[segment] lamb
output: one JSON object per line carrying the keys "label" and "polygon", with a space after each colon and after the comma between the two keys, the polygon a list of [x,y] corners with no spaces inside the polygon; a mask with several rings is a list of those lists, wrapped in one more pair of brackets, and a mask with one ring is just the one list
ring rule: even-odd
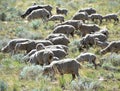
{"label": "lamb", "polygon": [[56,73],[62,75],[63,76],[65,74],[72,74],[72,80],[76,79],[75,78],[76,75],[79,79],[80,78],[79,73],[79,68],[81,68],[81,66],[79,62],[78,62],[74,59],[64,59],[57,61],[53,61],[50,65],[42,67],[44,68],[43,73],[44,75],[47,74],[51,73],[53,77],[54,77],[54,76]]}
{"label": "lamb", "polygon": [[33,11],[39,9],[43,9],[43,8],[47,10],[48,12],[49,10],[50,15],[52,15],[51,10],[52,12],[52,6],[50,5],[36,5],[29,7],[23,15],[21,15],[21,18],[25,18],[27,16]]}
{"label": "lamb", "polygon": [[89,47],[94,45],[95,43],[95,41],[96,37],[99,41],[104,42],[108,39],[107,38],[104,34],[98,33],[100,34],[96,33],[94,34],[88,34],[80,40],[80,42],[78,46],[79,51],[81,51],[83,47],[84,48],[89,48]]}
{"label": "lamb", "polygon": [[68,45],[70,42],[68,38],[67,37],[59,36],[61,37],[57,37],[50,39],[49,40],[55,45],[59,44],[68,46]]}
{"label": "lamb", "polygon": [[17,43],[21,43],[29,41],[29,39],[14,39],[10,40],[6,46],[1,49],[1,52],[5,53],[9,53],[10,51],[11,55],[15,53],[15,47]]}
{"label": "lamb", "polygon": [[57,37],[63,36],[61,37],[66,37],[66,35],[62,33],[58,33],[54,34],[52,33],[48,35],[46,39],[47,40]]}
{"label": "lamb", "polygon": [[57,7],[56,8],[56,13],[59,14],[63,14],[67,16],[68,10],[66,9],[61,9]]}
{"label": "lamb", "polygon": [[81,53],[77,58],[76,56],[76,60],[79,62],[83,62],[86,61],[90,63],[93,63],[96,70],[97,66],[96,61],[96,55],[92,53]]}
{"label": "lamb", "polygon": [[74,37],[74,33],[75,29],[72,25],[61,25],[57,27],[53,30],[53,33],[62,33],[67,35],[68,38],[70,34],[73,38]]}
{"label": "lamb", "polygon": [[95,25],[87,24],[81,24],[81,26],[79,28],[80,32],[82,37],[86,35],[86,34],[90,34],[96,32],[100,30],[100,27],[98,25],[94,24]]}
{"label": "lamb", "polygon": [[76,30],[79,30],[80,25],[83,23],[81,20],[70,20],[66,21],[60,24],[58,24],[54,27],[56,27],[60,25],[70,25],[74,26]]}
{"label": "lamb", "polygon": [[42,18],[43,22],[45,19],[45,21],[50,17],[50,13],[45,9],[38,9],[33,11],[28,15],[27,20],[30,21],[34,19],[38,19]]}
{"label": "lamb", "polygon": [[107,53],[108,52],[113,52],[118,53],[120,50],[120,41],[113,41],[109,43],[108,46],[101,50],[100,53],[103,55]]}
{"label": "lamb", "polygon": [[75,14],[72,18],[72,20],[82,20],[85,24],[85,20],[88,20],[88,14],[85,12],[79,12]]}
{"label": "lamb", "polygon": [[55,21],[59,20],[61,24],[63,21],[64,23],[64,16],[62,15],[54,15],[50,17],[47,21]]}
{"label": "lamb", "polygon": [[89,16],[90,15],[96,13],[96,10],[93,8],[87,8],[79,10],[79,12],[87,12]]}
{"label": "lamb", "polygon": [[46,65],[50,64],[54,55],[52,51],[48,50],[41,50],[36,52],[30,56],[29,61],[30,63],[34,64],[38,65],[36,64],[42,65]]}
{"label": "lamb", "polygon": [[110,20],[109,21],[113,19],[115,23],[116,21],[118,24],[119,20],[118,15],[116,14],[108,14],[104,16],[103,19],[107,20],[106,21]]}
{"label": "lamb", "polygon": [[21,43],[17,43],[15,47],[15,51],[22,50],[26,50],[26,53],[28,53],[33,49],[35,49],[37,44],[40,43],[44,44],[46,46],[54,44],[48,40],[32,40],[27,42]]}
{"label": "lamb", "polygon": [[95,18],[97,21],[98,19],[101,25],[103,17],[101,14],[100,14],[92,14],[88,16],[90,20],[91,19],[94,23]]}

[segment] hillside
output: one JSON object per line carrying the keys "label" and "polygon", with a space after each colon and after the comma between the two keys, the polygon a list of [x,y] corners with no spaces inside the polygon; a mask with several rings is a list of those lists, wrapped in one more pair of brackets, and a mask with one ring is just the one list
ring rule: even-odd
{"label": "hillside", "polygon": [[[116,91],[120,91],[120,55],[115,53],[108,53],[104,55],[101,56],[100,53],[101,48],[100,47],[92,46],[94,47],[90,47],[87,51],[86,49],[85,52],[91,52],[97,55],[97,63],[102,63],[102,66],[97,68],[98,69],[94,69],[93,65],[87,63],[81,64],[84,66],[79,71],[80,76],[80,80],[76,79],[76,80],[71,82],[71,75],[67,74],[64,75],[64,81],[58,73],[56,76],[57,80],[55,81],[50,81],[50,78],[46,76],[42,76],[42,67],[37,65],[37,66],[29,64],[26,64],[23,60],[24,52],[13,55],[12,56],[8,53],[4,53],[0,52],[0,91],[63,91],[61,87],[61,85],[65,84],[65,91]],[[40,5],[46,5],[48,4],[53,6],[52,14],[56,14],[56,6],[59,6],[61,8],[65,8],[68,10],[68,14],[69,15],[65,16],[65,21],[71,19],[74,14],[79,10],[85,8],[91,7],[96,9],[97,13],[104,15],[113,13],[117,13],[120,21],[120,0],[31,0],[33,1],[27,0],[0,0],[0,11],[1,9],[0,16],[0,49],[1,49],[12,39],[18,38],[37,39],[44,39],[52,32],[54,27],[58,22],[54,22],[52,21],[45,23],[40,19],[31,21],[28,22],[26,19],[22,19],[20,16],[25,12],[27,8],[36,3]],[[115,41],[120,40],[120,22],[116,24],[115,25],[113,20],[107,22],[103,20],[103,24],[95,23],[96,24],[97,24],[102,28],[107,28],[109,32],[108,42]],[[74,38],[70,37],[70,44],[68,45],[69,49],[69,52],[66,58],[74,58],[78,56],[82,51],[79,52],[77,45],[79,42],[81,38],[79,35],[75,34]],[[89,23],[94,24],[91,20]]]}

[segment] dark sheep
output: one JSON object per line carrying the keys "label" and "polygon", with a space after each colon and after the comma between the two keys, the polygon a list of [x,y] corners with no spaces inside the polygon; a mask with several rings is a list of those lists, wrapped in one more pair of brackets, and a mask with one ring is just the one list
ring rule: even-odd
{"label": "dark sheep", "polygon": [[57,24],[55,27],[62,25],[70,25],[74,26],[76,30],[79,30],[80,25],[83,23],[81,20],[69,20],[67,21],[66,21],[60,24]]}
{"label": "dark sheep", "polygon": [[62,33],[67,35],[68,38],[70,34],[73,38],[74,37],[74,33],[75,29],[72,25],[61,25],[57,27],[53,30],[53,33]]}
{"label": "dark sheep", "polygon": [[58,21],[59,19],[60,23],[64,22],[64,16],[62,15],[54,15],[50,17],[47,21]]}
{"label": "dark sheep", "polygon": [[102,23],[103,16],[100,14],[92,14],[88,16],[90,20],[91,19],[94,23],[95,20],[99,20],[100,24]]}
{"label": "dark sheep", "polygon": [[110,42],[108,46],[101,50],[100,53],[103,55],[107,53],[108,52],[113,52],[118,53],[120,50],[120,41],[114,41]]}
{"label": "dark sheep", "polygon": [[99,41],[104,42],[108,39],[107,38],[104,34],[99,33],[101,34],[88,34],[80,40],[80,42],[78,46],[79,51],[80,51],[84,48],[88,48],[94,45],[95,45],[96,42],[95,41],[96,37]]}
{"label": "dark sheep", "polygon": [[66,9],[61,9],[57,7],[56,8],[56,13],[59,14],[63,14],[67,16],[68,10]]}
{"label": "dark sheep", "polygon": [[100,27],[98,25],[94,24],[95,25],[87,24],[81,24],[81,26],[79,28],[80,32],[82,37],[86,35],[86,34],[90,34],[96,32],[100,30]]}
{"label": "dark sheep", "polygon": [[108,14],[104,16],[103,15],[103,20],[104,18],[107,22],[109,20],[110,22],[113,18],[114,22],[117,22],[118,24],[119,20],[118,15],[116,14]]}
{"label": "dark sheep", "polygon": [[96,55],[92,53],[81,53],[77,58],[76,56],[76,60],[79,62],[83,62],[86,61],[90,63],[93,63],[96,70],[97,66],[96,61]]}
{"label": "dark sheep", "polygon": [[29,53],[32,49],[35,49],[37,44],[40,43],[41,43],[46,46],[54,44],[48,40],[32,40],[27,42],[21,43],[17,43],[15,47],[15,51],[21,50],[25,50],[27,52],[25,53]]}
{"label": "dark sheep", "polygon": [[9,41],[7,45],[1,49],[1,52],[5,53],[9,53],[10,52],[12,54],[16,53],[15,52],[15,47],[17,43],[21,43],[29,41],[29,39],[11,39],[13,40]]}
{"label": "dark sheep", "polygon": [[79,10],[79,12],[87,12],[89,16],[90,15],[96,13],[96,10],[93,8],[87,8]]}
{"label": "dark sheep", "polygon": [[82,20],[85,24],[85,20],[88,20],[88,14],[85,12],[78,12],[80,13],[76,13],[72,18],[72,20]]}
{"label": "dark sheep", "polygon": [[69,46],[67,45],[71,42],[70,41],[67,37],[59,36],[61,37],[57,37],[50,39],[49,40],[55,45],[59,44]]}
{"label": "dark sheep", "polygon": [[40,17],[43,21],[47,21],[47,20],[50,16],[49,12],[45,9],[38,9],[33,11],[28,15],[27,20],[30,21],[34,19],[40,19]]}
{"label": "dark sheep", "polygon": [[22,16],[21,14],[21,17],[24,18],[29,15],[32,11],[39,9],[43,9],[44,7],[48,12],[49,10],[50,15],[52,15],[51,10],[52,12],[52,6],[50,5],[36,5],[29,7],[25,12]]}
{"label": "dark sheep", "polygon": [[44,68],[43,73],[44,75],[47,74],[51,73],[54,78],[55,73],[58,74],[62,75],[63,76],[65,74],[72,74],[72,80],[76,79],[75,78],[76,75],[79,79],[80,75],[79,77],[79,68],[81,68],[81,66],[79,62],[78,62],[74,59],[64,59],[57,61],[53,61],[50,65],[42,67]]}

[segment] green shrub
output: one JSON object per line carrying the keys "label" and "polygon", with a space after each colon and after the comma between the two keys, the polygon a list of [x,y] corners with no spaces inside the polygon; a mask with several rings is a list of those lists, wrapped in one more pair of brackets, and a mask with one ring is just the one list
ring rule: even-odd
{"label": "green shrub", "polygon": [[0,91],[9,91],[7,90],[8,88],[8,87],[7,83],[1,80],[0,81]]}
{"label": "green shrub", "polygon": [[40,27],[41,23],[39,20],[32,20],[30,24],[31,27],[35,30],[36,30]]}
{"label": "green shrub", "polygon": [[41,75],[43,68],[41,66],[37,65],[32,65],[30,66],[25,66],[22,70],[20,74],[20,78],[23,79],[34,79],[35,80],[39,78],[39,77],[43,77]]}
{"label": "green shrub", "polygon": [[76,81],[72,81],[71,86],[72,84],[72,89],[75,91],[97,91],[101,90],[102,91],[103,88],[100,81],[96,80],[94,80],[86,78],[81,78],[80,80]]}

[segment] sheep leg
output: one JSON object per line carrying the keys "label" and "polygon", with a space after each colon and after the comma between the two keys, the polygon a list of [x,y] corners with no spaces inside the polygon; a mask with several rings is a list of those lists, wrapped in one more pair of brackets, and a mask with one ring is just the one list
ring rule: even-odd
{"label": "sheep leg", "polygon": [[97,65],[95,61],[93,59],[92,61],[93,65],[94,63],[95,69],[97,69]]}
{"label": "sheep leg", "polygon": [[79,81],[80,77],[80,76],[78,72],[77,71],[76,75],[78,78]]}
{"label": "sheep leg", "polygon": [[76,79],[75,78],[75,74],[72,74],[72,80]]}

